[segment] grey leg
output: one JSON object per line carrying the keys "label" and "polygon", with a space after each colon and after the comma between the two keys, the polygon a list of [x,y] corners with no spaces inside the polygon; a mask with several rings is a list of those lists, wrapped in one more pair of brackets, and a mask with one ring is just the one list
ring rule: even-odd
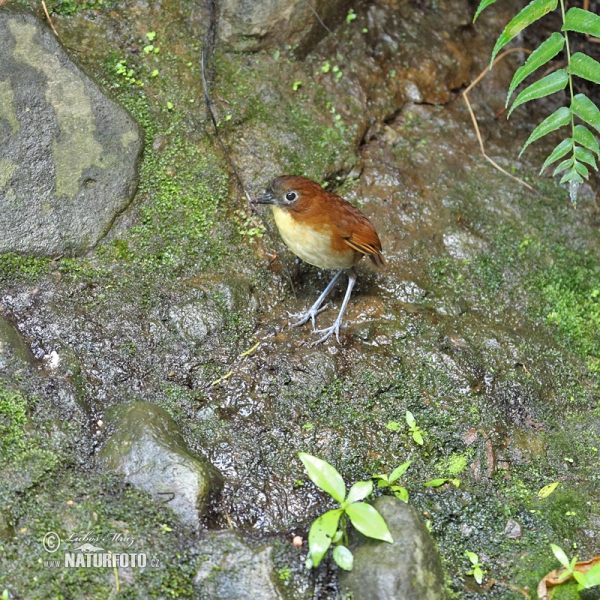
{"label": "grey leg", "polygon": [[344,270],[345,269],[340,269],[334,276],[331,281],[310,309],[306,313],[294,314],[289,314],[290,317],[300,317],[299,321],[292,324],[292,327],[297,327],[305,324],[310,318],[312,321],[313,330],[315,326],[315,317],[325,308],[319,309],[321,305],[333,287],[337,280]]}
{"label": "grey leg", "polygon": [[328,339],[334,332],[339,344],[339,332],[341,325],[343,316],[351,295],[354,286],[356,282],[356,273],[354,268],[345,270],[347,271],[349,281],[345,296],[337,318],[331,327],[321,330],[314,331],[317,333],[322,333],[326,334],[312,345],[316,345],[321,343]]}

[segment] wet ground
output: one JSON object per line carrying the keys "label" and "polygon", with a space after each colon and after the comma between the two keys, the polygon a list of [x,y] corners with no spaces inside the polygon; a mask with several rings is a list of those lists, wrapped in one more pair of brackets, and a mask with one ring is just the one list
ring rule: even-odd
{"label": "wet ground", "polygon": [[[511,122],[495,117],[517,61],[499,65],[471,96],[488,151],[502,166],[537,188],[535,194],[492,168],[482,157],[459,90],[484,68],[493,36],[512,13],[491,13],[476,29],[469,26],[472,9],[465,3],[382,3],[355,7],[358,17],[298,59],[286,48],[242,55],[215,50],[213,94],[221,135],[251,194],[259,193],[273,176],[290,171],[323,181],[362,209],[379,231],[388,267],[378,271],[362,263],[339,343],[313,347],[310,328],[290,329],[287,314],[310,306],[331,275],[298,262],[250,211],[214,136],[203,106],[199,56],[206,15],[192,4],[165,2],[160,8],[143,3],[63,4],[53,6],[56,29],[73,54],[139,121],[147,135],[138,195],[96,250],[80,258],[0,256],[2,341],[0,398],[27,426],[6,467],[8,487],[0,496],[0,542],[4,550],[0,583],[20,597],[107,597],[115,583],[109,570],[38,571],[39,541],[48,530],[126,531],[161,556],[162,568],[127,575],[122,585],[128,597],[191,597],[203,544],[167,509],[98,467],[96,457],[108,434],[99,423],[109,406],[138,399],[166,408],[182,430],[189,448],[215,465],[224,477],[224,490],[204,522],[207,529],[236,528],[276,542],[275,567],[291,571],[279,584],[288,597],[335,598],[337,581],[331,564],[308,578],[302,571],[303,552],[290,546],[293,534],[305,535],[312,519],[327,507],[327,499],[310,485],[296,456],[301,450],[333,463],[349,483],[412,461],[403,481],[438,544],[452,598],[533,598],[538,580],[556,565],[548,544],[556,543],[585,560],[598,553],[600,533],[598,486],[600,336],[597,179],[584,186],[576,210],[551,178],[536,175],[552,140],[517,159],[518,150],[551,103],[516,110]],[[487,575],[481,587],[469,575],[465,550],[478,553]],[[425,434],[423,447],[414,443],[403,420],[409,409]],[[317,322],[322,327],[333,322],[343,294],[343,284]],[[441,477],[460,479],[460,486],[423,487],[424,482]],[[541,499],[537,492],[552,481],[561,483],[551,495]],[[160,51],[143,54],[150,30]],[[133,74],[118,72],[122,59]],[[573,587],[554,597],[574,597]],[[52,369],[53,350],[61,361]]]}

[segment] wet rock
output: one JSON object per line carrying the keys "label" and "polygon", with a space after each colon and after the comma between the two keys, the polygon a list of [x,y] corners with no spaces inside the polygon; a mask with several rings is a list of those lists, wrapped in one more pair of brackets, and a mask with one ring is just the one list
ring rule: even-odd
{"label": "wet rock", "polygon": [[522,537],[522,528],[521,524],[517,521],[513,519],[508,519],[503,532],[505,536],[509,539],[518,539]]}
{"label": "wet rock", "polygon": [[384,496],[377,499],[373,504],[384,518],[395,542],[390,544],[361,537],[357,549],[353,549],[355,558],[354,569],[350,572],[340,572],[340,580],[343,589],[353,593],[353,597],[363,600],[436,600],[445,598],[441,562],[427,528],[415,508],[393,497]]}
{"label": "wet rock", "polygon": [[142,138],[136,124],[126,112],[107,97],[70,59],[52,32],[33,15],[12,7],[0,8],[0,107],[0,137],[3,141],[0,150],[0,252],[11,251],[41,255],[76,254],[93,247],[107,231],[116,215],[129,204],[137,185],[136,163],[142,147]]}
{"label": "wet rock", "polygon": [[[219,34],[220,38],[230,49],[238,51],[254,51],[280,45],[300,46],[301,53],[328,33],[304,0],[268,0],[260,2],[248,2],[244,0],[226,0],[220,3]],[[348,0],[337,0],[333,1],[317,0],[310,3],[323,21],[333,27],[343,20],[351,4]]]}
{"label": "wet rock", "polygon": [[272,559],[272,547],[268,545],[252,547],[246,542],[240,533],[232,532],[207,533],[200,543],[200,551],[204,559],[199,568],[194,581],[205,596],[215,600],[233,600],[251,598],[255,600],[282,600],[283,596],[275,584],[276,576]]}
{"label": "wet rock", "polygon": [[0,371],[7,369],[11,366],[14,359],[19,362],[33,364],[35,360],[29,348],[16,328],[10,321],[0,317]]}
{"label": "wet rock", "polygon": [[194,342],[202,342],[211,334],[220,331],[224,325],[224,320],[219,310],[215,304],[211,302],[193,302],[182,305],[172,307],[169,312],[169,316],[177,331],[184,339]]}
{"label": "wet rock", "polygon": [[206,510],[210,495],[220,488],[220,475],[210,463],[198,457],[191,455],[178,427],[168,413],[156,405],[146,402],[134,402],[113,407],[107,411],[105,421],[113,432],[99,454],[99,460],[105,469],[122,474],[127,481],[147,491],[176,513],[184,523],[194,527],[199,526],[201,514]]}

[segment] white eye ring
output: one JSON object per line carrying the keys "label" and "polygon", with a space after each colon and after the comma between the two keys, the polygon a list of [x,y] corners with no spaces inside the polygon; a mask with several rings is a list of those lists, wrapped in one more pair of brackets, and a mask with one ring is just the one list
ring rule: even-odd
{"label": "white eye ring", "polygon": [[292,191],[293,192],[290,192],[286,193],[285,198],[288,202],[293,202],[297,197],[297,193]]}

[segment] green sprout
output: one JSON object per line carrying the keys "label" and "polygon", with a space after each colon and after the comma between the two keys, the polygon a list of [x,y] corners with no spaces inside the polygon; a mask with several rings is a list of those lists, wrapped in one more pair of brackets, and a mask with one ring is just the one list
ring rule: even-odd
{"label": "green sprout", "polygon": [[594,587],[600,586],[600,563],[596,564],[585,573],[575,569],[577,561],[577,556],[575,556],[569,561],[567,555],[558,545],[550,544],[553,553],[556,558],[564,568],[565,572],[561,575],[559,583],[561,583],[571,575],[578,584],[577,590],[580,591]]}
{"label": "green sprout", "polygon": [[477,583],[481,584],[483,580],[484,572],[482,569],[482,565],[479,561],[479,558],[477,554],[472,552],[467,551],[465,554],[468,558],[472,566],[472,567],[468,572],[467,570],[467,575],[472,575]]}
{"label": "green sprout", "polygon": [[346,17],[346,22],[349,24],[357,18],[357,16],[353,9],[351,8],[350,8]]}
{"label": "green sprout", "polygon": [[417,426],[416,421],[413,415],[410,411],[407,411],[405,417],[406,422],[409,428],[409,433],[412,435],[413,441],[419,445],[423,445],[423,438],[424,432]]}
{"label": "green sprout", "polygon": [[297,91],[301,86],[302,85],[302,81],[295,81],[292,87],[293,91]]}
{"label": "green sprout", "polygon": [[374,507],[362,501],[373,492],[373,481],[361,481],[354,483],[346,496],[346,488],[343,478],[335,468],[325,461],[309,454],[300,452],[298,456],[306,468],[309,477],[314,484],[327,493],[340,504],[339,508],[327,511],[312,523],[308,534],[309,552],[305,563],[308,569],[317,567],[333,543],[333,558],[339,567],[349,571],[353,569],[354,557],[348,547],[347,518],[358,531],[367,537],[393,543],[393,539],[383,518]]}
{"label": "green sprout", "polygon": [[395,483],[405,472],[411,464],[411,461],[407,461],[396,468],[389,475],[383,474],[376,474],[371,477],[378,480],[377,488],[389,488],[397,498],[405,502],[408,502],[409,496],[407,489],[399,484]]}

